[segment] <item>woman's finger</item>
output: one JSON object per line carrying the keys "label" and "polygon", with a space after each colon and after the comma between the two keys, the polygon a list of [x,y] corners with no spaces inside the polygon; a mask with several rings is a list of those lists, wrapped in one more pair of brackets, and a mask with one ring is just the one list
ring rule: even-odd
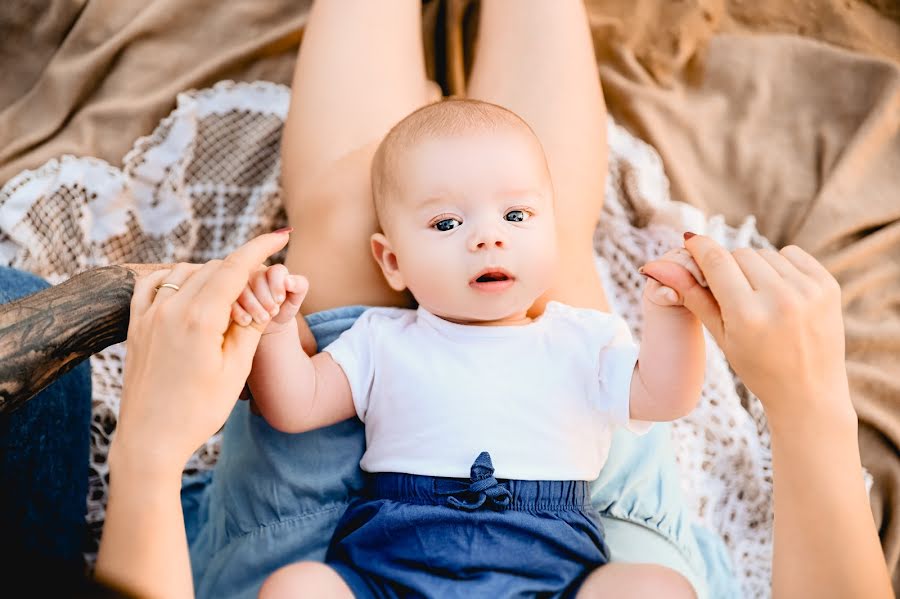
{"label": "woman's finger", "polygon": [[683,266],[691,273],[699,284],[704,287],[709,287],[705,279],[697,264],[687,249],[683,247],[679,247],[671,250],[659,257],[658,260],[670,260]]}
{"label": "woman's finger", "polygon": [[744,247],[736,249],[731,253],[749,283],[754,290],[766,290],[783,288],[784,284],[783,279],[775,269],[753,249]]}
{"label": "woman's finger", "polygon": [[[253,271],[264,269],[260,263],[251,267],[243,263],[238,269],[236,263],[229,263],[225,260],[213,259],[204,264],[182,286],[179,295],[171,301],[179,301],[179,306],[193,325],[198,325],[205,329],[226,333],[230,324],[242,328],[255,329],[260,332],[265,329],[270,318],[267,311],[261,306],[247,287]],[[224,278],[230,281],[230,286],[236,286],[240,272],[245,272],[247,276],[236,297],[232,298],[229,304],[223,306],[223,297],[212,297],[202,291],[208,282]],[[249,325],[244,325],[232,319],[232,306],[237,301],[253,317]]]}
{"label": "woman's finger", "polygon": [[155,297],[156,293],[155,289],[157,285],[162,284],[171,273],[171,269],[164,269],[147,274],[136,281],[132,296],[131,305],[131,320],[134,321],[145,313],[150,307]]}
{"label": "woman's finger", "polygon": [[[223,265],[221,274],[209,280],[199,293],[200,298],[211,302],[218,297],[229,297],[236,298],[247,281],[252,270],[286,245],[290,229],[285,233],[274,233],[260,236],[243,245],[230,255]],[[226,368],[236,373],[247,374],[262,333],[256,326],[242,327],[234,322],[226,323],[224,329],[223,351]],[[241,281],[241,272],[245,278]]]}
{"label": "woman's finger", "polygon": [[801,248],[795,245],[789,245],[782,248],[779,253],[787,259],[800,271],[804,273],[820,283],[836,283],[830,272],[816,259]]}
{"label": "woman's finger", "polygon": [[214,302],[222,300],[216,298],[227,298],[228,304],[236,299],[250,277],[250,273],[254,271],[272,255],[283,249],[289,239],[290,229],[285,232],[260,235],[246,243],[230,254],[221,264],[222,275],[205,281],[201,292],[206,301]]}
{"label": "woman's finger", "polygon": [[212,260],[203,265],[190,279],[182,289],[180,296],[186,303],[201,295],[204,305],[210,308],[215,307],[210,313],[220,316],[223,331],[229,319],[230,305],[237,299],[249,280],[252,273],[258,270],[267,258],[281,250],[288,241],[288,231],[264,234],[252,239],[221,260]]}
{"label": "woman's finger", "polygon": [[[164,279],[154,287],[154,292],[149,309],[156,308],[162,304],[172,300],[181,290],[195,271],[199,270],[200,265],[188,263],[178,263]],[[173,285],[176,287],[160,287],[156,289],[160,285]]]}
{"label": "woman's finger", "polygon": [[764,248],[759,251],[760,256],[770,264],[782,277],[785,282],[802,293],[805,296],[813,292],[817,285],[809,276],[801,271],[782,254],[770,248]]}
{"label": "woman's finger", "polygon": [[800,272],[783,255],[771,248],[763,248],[757,251],[761,257],[769,263],[769,265],[785,279],[792,279]]}
{"label": "woman's finger", "polygon": [[[685,240],[685,246],[698,265],[718,306],[724,311],[735,311],[753,293],[753,289],[740,267],[730,252],[710,238],[703,235],[694,235]],[[698,289],[704,289],[698,285]]]}

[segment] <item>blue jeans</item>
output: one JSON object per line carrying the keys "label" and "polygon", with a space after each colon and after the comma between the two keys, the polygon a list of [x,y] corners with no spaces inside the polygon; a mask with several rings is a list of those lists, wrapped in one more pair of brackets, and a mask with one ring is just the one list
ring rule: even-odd
{"label": "blue jeans", "polygon": [[[89,362],[85,361],[57,380],[13,413],[0,416],[0,545],[3,549],[3,568],[9,568],[9,573],[27,575],[28,570],[16,570],[18,564],[40,564],[43,571],[58,582],[60,578],[80,579],[84,570],[83,553],[88,532],[85,522],[91,411],[91,383]],[[46,282],[34,275],[0,266],[0,305],[49,287]],[[32,569],[31,591],[42,582],[41,577],[34,578]]]}
{"label": "blue jeans", "polygon": [[[281,566],[300,560],[323,561],[335,528],[351,500],[361,493],[365,481],[358,464],[365,447],[364,425],[355,418],[324,428],[300,434],[280,433],[249,411],[247,402],[238,402],[225,426],[220,457],[215,470],[185,484],[182,495],[197,597],[255,598],[264,579]],[[620,429],[614,436],[606,466],[591,487],[592,503],[600,514],[613,561],[658,563],[679,571],[693,584],[700,597],[739,597],[739,588],[731,570],[723,542],[716,534],[694,524],[682,498],[667,425],[657,424],[642,438]],[[350,306],[307,315],[307,321],[322,350],[354,322],[366,307]]]}

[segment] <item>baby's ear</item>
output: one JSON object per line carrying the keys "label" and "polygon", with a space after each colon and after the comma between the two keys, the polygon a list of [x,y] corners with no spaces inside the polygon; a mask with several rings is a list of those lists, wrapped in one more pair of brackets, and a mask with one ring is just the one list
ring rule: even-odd
{"label": "baby's ear", "polygon": [[405,283],[401,272],[400,272],[396,255],[392,250],[389,240],[382,233],[375,233],[370,237],[372,251],[374,258],[381,268],[386,280],[390,287],[396,291],[404,291],[407,287]]}

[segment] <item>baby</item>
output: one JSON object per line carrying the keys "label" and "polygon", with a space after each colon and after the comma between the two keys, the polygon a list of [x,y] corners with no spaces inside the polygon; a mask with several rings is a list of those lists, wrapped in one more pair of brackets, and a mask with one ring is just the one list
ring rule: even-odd
{"label": "baby", "polygon": [[[272,314],[254,360],[249,384],[257,409],[274,428],[288,432],[308,431],[356,416],[365,424],[366,449],[359,466],[368,474],[365,492],[351,503],[335,531],[324,564],[304,562],[285,567],[267,580],[260,595],[427,596],[637,596],[627,581],[651,580],[656,596],[694,596],[681,574],[653,564],[611,564],[598,512],[590,504],[589,482],[600,476],[616,426],[643,433],[653,423],[685,416],[699,401],[705,362],[701,325],[671,290],[649,280],[643,296],[644,341],[639,349],[621,316],[549,301],[542,314],[532,317],[528,310],[555,283],[557,242],[553,187],[541,144],[524,120],[500,106],[469,100],[450,100],[426,106],[400,121],[382,141],[372,164],[373,193],[381,231],[371,236],[372,253],[392,289],[410,291],[418,308],[370,308],[332,344],[310,359],[302,350],[295,321],[306,283],[280,266],[258,271],[235,308],[235,318],[244,322],[261,304]],[[681,264],[702,283],[702,276],[687,252],[675,250],[662,258]]]}

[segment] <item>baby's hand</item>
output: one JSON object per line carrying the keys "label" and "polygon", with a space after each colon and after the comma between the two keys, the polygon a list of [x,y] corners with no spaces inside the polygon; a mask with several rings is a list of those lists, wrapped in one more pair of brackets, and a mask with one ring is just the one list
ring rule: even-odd
{"label": "baby's hand", "polygon": [[[683,299],[672,288],[663,285],[649,275],[641,272],[648,279],[644,290],[643,297],[654,304],[665,307],[670,306],[683,306]],[[708,286],[698,265],[689,252],[685,248],[681,247],[670,250],[655,260],[672,262],[683,266],[694,277],[698,284],[704,287]]]}
{"label": "baby's hand", "polygon": [[232,319],[245,327],[255,321],[257,327],[265,327],[264,334],[277,333],[287,328],[289,324],[293,323],[308,290],[308,281],[304,276],[290,274],[284,265],[278,264],[268,267],[262,267],[251,275],[247,285],[237,300],[232,306]]}

